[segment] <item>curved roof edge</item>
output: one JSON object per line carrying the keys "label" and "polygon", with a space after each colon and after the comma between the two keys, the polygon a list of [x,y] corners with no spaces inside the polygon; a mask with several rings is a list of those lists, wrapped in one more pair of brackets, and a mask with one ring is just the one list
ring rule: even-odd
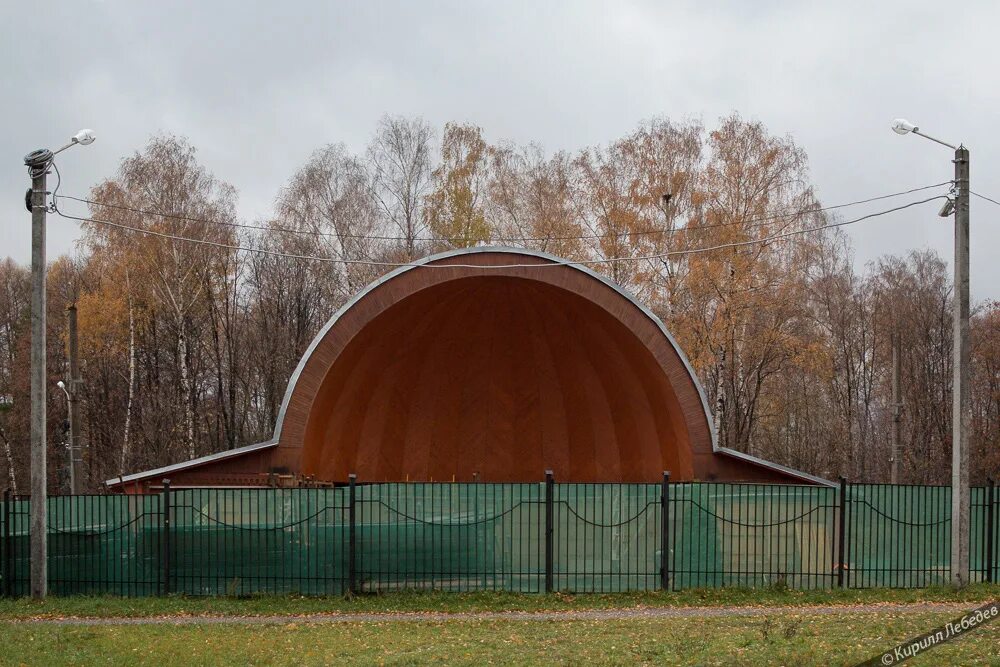
{"label": "curved roof edge", "polygon": [[[441,260],[460,256],[492,253],[521,255],[545,260],[550,263],[565,266],[580,271],[604,284],[626,299],[637,308],[658,327],[682,362],[699,395],[711,438],[713,451],[718,451],[718,438],[705,392],[686,355],[661,320],[629,292],[606,277],[594,271],[582,263],[573,262],[548,253],[527,249],[502,246],[482,246],[448,251],[428,256],[404,266],[398,267],[367,286],[346,302],[324,325],[313,339],[290,377],[277,419],[272,440],[279,441],[287,408],[299,377],[310,357],[327,333],[346,312],[373,290],[385,283],[407,272]],[[475,268],[490,269],[489,265],[482,265]]]}

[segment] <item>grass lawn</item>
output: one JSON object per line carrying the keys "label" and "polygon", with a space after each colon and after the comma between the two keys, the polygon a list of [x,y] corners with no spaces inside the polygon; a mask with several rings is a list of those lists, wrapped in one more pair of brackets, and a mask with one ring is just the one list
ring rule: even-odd
{"label": "grass lawn", "polygon": [[[695,664],[700,665],[761,664],[830,665],[853,664],[950,620],[955,613],[875,613],[816,616],[803,611],[756,617],[549,621],[466,620],[441,622],[379,622],[348,624],[283,623],[274,625],[104,626],[69,626],[0,624],[0,665],[304,665],[340,663],[359,664]],[[919,656],[908,665],[1000,664],[1000,622],[982,628]]]}
{"label": "grass lawn", "polygon": [[0,599],[0,621],[37,617],[135,617],[173,615],[297,615],[336,612],[418,612],[528,611],[680,606],[785,606],[929,602],[984,602],[1000,598],[1000,585],[976,584],[957,591],[950,588],[794,591],[786,589],[708,589],[667,592],[565,595],[539,595],[508,593],[462,593],[412,592],[357,596],[352,599],[336,597],[266,596],[245,598],[172,596],[157,598],[78,597],[50,598],[42,603],[27,599]]}
{"label": "grass lawn", "polygon": [[[960,616],[957,612],[880,610],[819,615],[809,605],[901,603],[926,601],[974,603],[1000,599],[1000,586],[976,585],[957,592],[948,588],[913,590],[813,591],[717,589],[668,593],[590,595],[557,595],[408,593],[340,598],[269,597],[247,598],[164,598],[124,599],[108,597],[51,598],[43,603],[21,600],[0,600],[0,665],[270,665],[371,664],[674,664],[723,665],[808,664],[827,665],[854,664]],[[764,615],[661,618],[528,620],[478,619],[342,622],[313,622],[306,616],[274,623],[254,624],[64,625],[22,622],[30,618],[89,617],[305,615],[326,612],[449,612],[573,610],[639,607],[695,606],[786,607]],[[1000,620],[908,661],[917,665],[1000,664]]]}

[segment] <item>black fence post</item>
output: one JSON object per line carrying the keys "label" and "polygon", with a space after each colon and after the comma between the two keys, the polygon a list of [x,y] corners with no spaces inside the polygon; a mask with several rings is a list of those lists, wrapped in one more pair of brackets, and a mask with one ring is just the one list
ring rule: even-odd
{"label": "black fence post", "polygon": [[995,508],[996,502],[994,481],[991,477],[988,481],[986,490],[986,503],[987,501],[985,524],[985,545],[986,549],[985,562],[986,571],[984,580],[988,583],[994,583],[994,578],[993,573],[995,566],[994,559],[995,555],[994,550],[994,538]]}
{"label": "black fence post", "polygon": [[12,498],[10,490],[8,488],[4,493],[3,534],[3,594],[7,597],[11,597],[13,590],[12,583],[13,575],[12,542],[11,538],[12,504]]}
{"label": "black fence post", "polygon": [[545,471],[545,527],[545,592],[549,593],[553,592],[554,566],[553,558],[554,550],[553,538],[554,532],[554,476],[551,470]]}
{"label": "black fence post", "polygon": [[838,545],[837,572],[838,586],[843,589],[847,582],[846,572],[847,550],[847,525],[848,521],[847,512],[847,502],[848,484],[846,478],[841,475],[840,480],[839,506]]}
{"label": "black fence post", "polygon": [[660,582],[662,591],[668,590],[670,573],[668,566],[668,562],[669,544],[668,540],[669,520],[669,481],[670,475],[669,471],[664,471],[661,486],[661,535],[660,546],[661,552],[660,575],[661,580]]}
{"label": "black fence post", "polygon": [[349,544],[348,567],[348,592],[353,595],[355,593],[356,579],[356,474],[352,473],[349,476]]}
{"label": "black fence post", "polygon": [[170,595],[171,563],[171,525],[172,521],[171,510],[170,479],[163,479],[162,512],[162,590],[165,595]]}

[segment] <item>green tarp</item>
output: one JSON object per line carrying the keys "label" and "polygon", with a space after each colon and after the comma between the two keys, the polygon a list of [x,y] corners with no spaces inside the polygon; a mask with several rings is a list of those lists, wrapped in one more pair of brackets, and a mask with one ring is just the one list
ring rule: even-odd
{"label": "green tarp", "polygon": [[[171,526],[166,530],[164,495],[55,497],[49,499],[49,581],[52,594],[105,593],[138,596],[171,592],[198,595],[242,595],[262,593],[341,594],[349,588],[351,573],[351,489],[341,487],[309,489],[179,489],[169,492]],[[665,536],[661,484],[552,484],[552,589],[577,592],[660,589],[665,565],[669,588],[782,585],[802,589],[835,587],[840,582],[840,491],[832,487],[678,482],[669,486]],[[409,589],[543,591],[546,585],[546,484],[404,484],[358,484],[353,491],[354,588],[359,592]],[[950,488],[852,484],[848,487],[843,581],[849,587],[924,586],[948,581],[950,554]],[[0,593],[23,596],[28,591],[28,500],[15,500],[4,504],[0,513]],[[973,488],[971,503],[971,566],[973,581],[985,578],[986,490]],[[1000,536],[1000,507],[995,508],[994,547]]]}

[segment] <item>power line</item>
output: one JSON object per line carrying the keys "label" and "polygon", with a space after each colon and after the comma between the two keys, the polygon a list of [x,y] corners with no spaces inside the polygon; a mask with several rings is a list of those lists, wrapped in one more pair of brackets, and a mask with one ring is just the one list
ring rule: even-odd
{"label": "power line", "polygon": [[991,198],[980,194],[970,190],[971,194],[975,196],[990,202],[999,206],[1000,206],[1000,201]]}
{"label": "power line", "polygon": [[[504,240],[527,243],[532,242],[585,240],[598,240],[609,238],[640,236],[657,234],[670,235],[683,231],[691,231],[741,225],[751,228],[761,227],[772,221],[808,214],[834,210],[901,196],[951,184],[951,180],[902,191],[825,207],[811,208],[734,222],[687,226],[682,228],[629,231],[590,235],[538,237],[505,237]],[[67,195],[60,195],[60,197],[91,205],[177,220],[261,231],[360,240],[406,241],[408,237],[379,235],[349,234],[297,229],[285,227],[257,225],[192,217],[149,210],[118,204],[113,204]],[[453,238],[432,237],[415,239],[420,241],[453,243],[467,239],[459,237]]]}
{"label": "power line", "polygon": [[254,253],[292,259],[394,268],[410,266],[428,268],[478,268],[501,269],[602,264],[612,264],[621,262],[666,259],[670,257],[697,254],[717,250],[769,243],[803,234],[850,225],[946,197],[946,195],[939,195],[846,221],[786,232],[772,236],[705,247],[680,250],[643,256],[574,261],[568,260],[539,264],[476,265],[460,264],[431,264],[399,263],[345,258],[341,259],[288,253],[226,244],[207,240],[178,236],[97,219],[72,216],[63,213],[56,208],[54,212],[63,218],[86,223],[108,226],[152,236],[220,248],[233,251]]}

